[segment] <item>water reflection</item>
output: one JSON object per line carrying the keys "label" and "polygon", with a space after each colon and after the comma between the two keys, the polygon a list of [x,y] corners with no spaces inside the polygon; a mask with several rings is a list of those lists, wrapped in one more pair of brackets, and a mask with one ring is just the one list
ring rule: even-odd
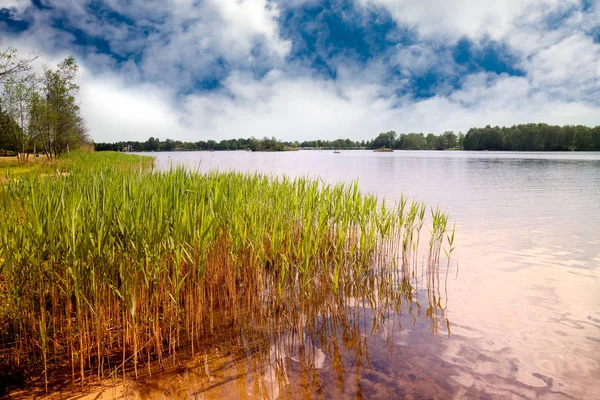
{"label": "water reflection", "polygon": [[[169,393],[169,397],[180,398],[348,398],[397,397],[398,391],[406,390],[405,385],[410,384],[422,391],[431,385],[429,373],[413,357],[427,360],[420,347],[436,347],[439,335],[450,335],[445,282],[448,277],[446,269],[451,263],[441,263],[435,255],[423,264],[415,262],[420,257],[397,258],[401,251],[382,249],[370,262],[370,267],[360,274],[347,274],[338,291],[317,290],[318,281],[307,296],[298,296],[295,304],[283,304],[266,318],[245,316],[229,329],[219,328],[219,337],[214,337],[200,352],[205,354],[195,358],[173,376],[160,375],[146,380],[136,390],[145,397],[152,397],[160,393]],[[435,385],[437,392],[444,389]]]}
{"label": "water reflection", "polygon": [[[393,201],[402,193],[448,210],[460,234],[453,259],[459,263],[458,279],[453,265],[447,283],[452,334],[448,338],[443,319],[438,322],[439,335],[429,335],[431,322],[426,316],[427,292],[418,287],[422,315],[413,305],[414,321],[406,309],[411,305],[404,302],[402,312],[391,319],[404,330],[396,332],[390,346],[381,336],[368,336],[367,341],[371,365],[363,373],[362,388],[373,388],[366,382],[375,381],[382,398],[470,398],[600,398],[600,244],[600,153],[446,152],[396,152],[388,154],[356,151],[335,155],[324,152],[298,152],[284,154],[234,153],[187,153],[159,154],[159,165],[169,167],[168,155],[182,164],[195,165],[202,159],[201,170],[221,169],[250,170],[278,174],[319,176],[329,182],[358,180],[361,188]],[[335,393],[336,374],[328,374],[324,366],[319,371],[323,393]],[[445,289],[445,267],[442,261],[440,271],[440,293]],[[356,382],[346,373],[345,383],[355,388]],[[349,355],[344,360],[350,363],[353,357]]]}

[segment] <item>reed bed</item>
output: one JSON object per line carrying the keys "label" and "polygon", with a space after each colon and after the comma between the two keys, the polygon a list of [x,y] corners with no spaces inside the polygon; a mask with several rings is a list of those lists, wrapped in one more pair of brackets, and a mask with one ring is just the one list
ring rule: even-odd
{"label": "reed bed", "polygon": [[[397,304],[412,295],[410,276],[417,274],[418,247],[425,216],[425,205],[403,199],[391,208],[372,195],[361,194],[357,184],[331,185],[305,178],[277,178],[260,174],[216,173],[201,174],[181,169],[158,173],[110,168],[88,168],[56,180],[29,176],[0,186],[0,322],[3,362],[32,374],[36,367],[48,386],[49,374],[68,368],[72,381],[83,386],[90,377],[138,376],[140,369],[177,360],[179,350],[184,346],[194,354],[201,345],[223,329],[265,325],[279,334],[296,326],[301,331],[307,316],[334,314],[344,306],[338,300],[349,301],[367,289],[374,293],[398,294],[389,304]],[[430,249],[427,274],[435,275],[441,249],[451,238],[446,232],[447,216],[439,210],[432,210]]]}
{"label": "reed bed", "polygon": [[49,160],[46,156],[36,157],[32,154],[27,157],[25,162],[21,162],[15,157],[0,157],[0,184],[24,176],[30,175],[55,176],[79,172],[85,170],[106,167],[116,168],[125,171],[142,168],[148,170],[154,165],[154,158],[150,156],[141,156],[127,153],[117,152],[107,152],[97,153],[78,150],[68,153],[66,153],[58,159]]}

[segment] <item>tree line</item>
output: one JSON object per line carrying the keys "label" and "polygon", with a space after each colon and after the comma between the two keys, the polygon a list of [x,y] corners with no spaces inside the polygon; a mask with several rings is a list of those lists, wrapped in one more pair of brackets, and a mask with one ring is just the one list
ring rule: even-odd
{"label": "tree line", "polygon": [[262,139],[250,138],[229,139],[218,142],[213,140],[192,142],[177,141],[170,139],[164,141],[151,137],[146,142],[126,141],[111,143],[95,143],[96,151],[189,151],[208,150],[212,151],[229,150],[280,151],[303,149],[378,149],[382,147],[401,150],[445,150],[449,149],[482,150],[549,151],[600,151],[600,126],[592,128],[580,125],[555,126],[542,123],[531,123],[505,127],[496,127],[472,128],[465,134],[448,131],[440,135],[419,133],[407,133],[398,135],[395,131],[385,132],[370,140],[354,141],[348,139],[299,141],[289,142],[266,137]]}
{"label": "tree line", "polygon": [[213,140],[192,142],[185,142],[168,139],[164,141],[151,136],[147,141],[143,142],[135,141],[124,141],[112,143],[95,143],[95,151],[190,151],[209,150],[213,151],[232,150],[273,151],[291,151],[303,148],[342,149],[356,149],[364,147],[364,140],[362,143],[341,139],[332,141],[324,140],[319,140],[307,142],[297,142],[281,141],[274,138],[265,137],[261,139],[253,138],[255,137],[223,140],[219,142]]}
{"label": "tree line", "polygon": [[80,87],[75,82],[78,66],[74,57],[68,57],[54,68],[44,66],[41,73],[32,72],[31,64],[38,56],[31,56],[25,59],[18,57],[16,48],[11,47],[3,48],[0,44],[0,151],[16,153],[18,159],[23,162],[30,153],[43,153],[50,159],[58,158],[62,154],[81,145],[87,141],[87,128],[76,99]]}
{"label": "tree line", "polygon": [[411,133],[397,136],[393,130],[389,132],[382,133],[372,140],[355,141],[348,139],[297,141],[281,141],[274,138],[265,137],[261,139],[253,138],[255,137],[223,140],[219,142],[213,140],[192,142],[177,141],[170,139],[163,141],[151,136],[146,142],[134,141],[124,141],[112,143],[95,143],[95,151],[190,151],[209,150],[213,151],[232,150],[273,151],[286,151],[302,149],[338,149],[342,150],[359,149],[377,149],[383,147],[398,149],[408,149],[412,150],[423,149],[437,149],[441,150],[459,146],[459,140],[465,136],[461,134],[456,135],[451,131],[439,136],[432,134],[427,135]]}
{"label": "tree line", "polygon": [[484,128],[473,128],[469,130],[464,139],[464,150],[501,150],[536,151],[600,151],[600,125],[592,128],[583,125],[571,126],[555,126],[542,123],[536,124],[513,125],[512,127],[492,127],[488,125]]}

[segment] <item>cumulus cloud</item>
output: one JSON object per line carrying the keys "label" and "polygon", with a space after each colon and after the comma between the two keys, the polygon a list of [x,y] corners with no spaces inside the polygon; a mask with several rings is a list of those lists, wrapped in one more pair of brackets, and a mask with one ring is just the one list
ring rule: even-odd
{"label": "cumulus cloud", "polygon": [[237,0],[210,0],[210,2],[223,22],[222,37],[223,49],[237,53],[249,54],[253,46],[252,41],[258,36],[264,38],[267,51],[267,55],[279,58],[284,58],[288,55],[292,45],[287,41],[280,39],[277,21],[279,11],[276,5],[263,0],[249,0],[241,2]]}
{"label": "cumulus cloud", "polygon": [[415,28],[423,37],[445,37],[456,38],[464,36],[477,39],[486,36],[498,40],[503,38],[518,27],[523,20],[538,20],[543,16],[561,11],[569,7],[579,5],[579,0],[514,0],[492,1],[466,0],[423,0],[419,1],[409,0],[359,0],[362,5],[374,5],[388,9],[397,21]]}
{"label": "cumulus cloud", "polygon": [[213,135],[222,138],[234,136],[249,137],[273,136],[290,140],[312,137],[332,137],[347,136],[355,139],[364,138],[366,132],[384,128],[392,123],[391,119],[384,117],[390,108],[389,100],[376,99],[376,90],[367,86],[348,90],[332,81],[321,78],[301,77],[287,78],[276,72],[272,72],[260,81],[244,76],[232,76],[225,84],[231,96],[210,94],[189,96],[187,107],[190,112],[192,126],[206,122]]}
{"label": "cumulus cloud", "polygon": [[[393,61],[402,68],[405,73],[413,75],[417,75],[425,73],[434,68],[441,68],[445,70],[444,72],[451,73],[452,70],[456,68],[453,62],[447,62],[452,59],[447,54],[442,55],[434,48],[425,44],[416,44],[408,46],[398,46],[398,48],[393,55]],[[439,62],[441,58],[446,62],[442,63]]]}
{"label": "cumulus cloud", "polygon": [[166,90],[147,84],[135,86],[125,86],[118,77],[84,77],[85,84],[81,86],[80,97],[83,115],[87,122],[92,136],[97,141],[115,142],[125,140],[145,140],[151,136],[165,139],[169,137],[185,137],[189,139],[193,136],[181,122],[177,111],[173,106],[171,93]]}
{"label": "cumulus cloud", "polygon": [[[305,61],[318,58],[293,53],[296,44],[305,39],[302,29],[319,30],[323,20],[307,20],[298,33],[286,28],[284,16],[302,7],[321,7],[319,2],[304,0],[274,2],[266,0],[209,0],[201,2],[185,0],[164,3],[106,0],[102,3],[73,0],[54,2],[51,10],[32,9],[19,0],[7,3],[31,22],[28,29],[5,40],[24,52],[41,51],[40,63],[54,64],[72,52],[82,64],[80,102],[95,141],[145,140],[150,136],[194,141],[199,140],[273,136],[286,140],[347,137],[357,140],[370,138],[382,131],[441,133],[446,130],[466,131],[469,127],[534,122],[600,125],[600,45],[589,35],[600,19],[600,2],[584,9],[578,0],[508,0],[504,2],[457,1],[357,0],[358,13],[344,12],[344,24],[360,24],[360,29],[379,29],[362,21],[352,21],[355,14],[364,19],[367,11],[391,16],[399,29],[386,35],[393,42],[385,49],[358,60],[349,52],[328,50],[329,36],[315,38],[322,48],[318,55],[333,72],[331,76],[317,72],[317,66]],[[484,52],[491,41],[510,52],[521,76],[463,67],[454,60],[453,45],[467,37],[474,50]],[[414,80],[431,75],[437,77],[427,97],[418,96]],[[401,32],[412,33],[411,40],[402,40]],[[305,45],[296,47],[305,52],[316,51]],[[332,13],[345,9],[338,4]]]}
{"label": "cumulus cloud", "polygon": [[523,63],[528,72],[531,83],[534,87],[544,90],[562,100],[586,100],[600,105],[600,86],[597,81],[600,77],[600,46],[594,44],[592,38],[579,34],[575,34],[565,38],[557,43],[541,50],[533,55]]}
{"label": "cumulus cloud", "polygon": [[[598,109],[581,102],[566,102],[554,100],[534,89],[525,78],[482,73],[470,76],[463,89],[457,91],[450,96],[439,96],[417,101],[408,97],[380,97],[385,88],[381,85],[360,85],[350,82],[337,83],[321,78],[287,78],[277,71],[260,80],[241,75],[234,75],[228,79],[222,92],[187,96],[180,123],[164,131],[175,135],[174,127],[178,127],[177,135],[185,135],[187,140],[213,139],[218,140],[236,137],[254,137],[273,136],[287,140],[329,137],[348,137],[355,140],[370,138],[379,132],[394,129],[399,132],[442,132],[449,129],[464,132],[472,126],[503,125],[543,121],[559,124],[598,124]],[[402,107],[394,107],[394,103],[401,103]]]}
{"label": "cumulus cloud", "polygon": [[28,0],[3,0],[1,4],[0,5],[2,8],[6,8],[17,12],[21,12],[30,5]]}

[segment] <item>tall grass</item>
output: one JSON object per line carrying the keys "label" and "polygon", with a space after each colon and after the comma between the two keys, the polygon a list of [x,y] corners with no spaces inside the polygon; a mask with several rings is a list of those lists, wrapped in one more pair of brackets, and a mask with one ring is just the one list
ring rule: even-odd
{"label": "tall grass", "polygon": [[73,173],[80,172],[85,170],[103,168],[114,168],[125,171],[133,169],[148,169],[153,166],[154,158],[150,156],[143,156],[119,152],[94,152],[75,151],[64,154],[60,159],[56,160],[56,168],[61,172]]}
{"label": "tall grass", "polygon": [[[275,321],[291,321],[300,328],[314,304],[324,304],[325,298],[351,299],[368,289],[375,293],[411,293],[409,274],[415,275],[418,245],[426,206],[403,199],[394,207],[387,207],[374,196],[361,194],[357,185],[330,185],[304,178],[276,178],[259,174],[215,173],[200,174],[179,169],[161,173],[145,173],[141,168],[127,172],[117,168],[88,168],[58,179],[29,176],[0,186],[0,324],[3,347],[7,347],[10,364],[26,370],[41,364],[47,385],[49,372],[68,367],[73,383],[83,384],[91,374],[101,377],[139,373],[139,368],[176,361],[179,349],[184,345],[196,353],[198,344],[221,330],[237,326],[271,324]],[[437,209],[431,231],[430,260],[437,264],[445,235],[447,217]]]}
{"label": "tall grass", "polygon": [[76,150],[69,153],[65,153],[58,159],[49,160],[45,155],[36,158],[33,154],[26,158],[25,162],[20,161],[15,157],[0,157],[0,183],[23,176],[32,175],[56,175],[77,172],[102,167],[109,167],[124,170],[129,170],[133,168],[139,168],[148,169],[153,166],[154,158],[149,156],[142,156],[118,152],[105,152],[99,153]]}

